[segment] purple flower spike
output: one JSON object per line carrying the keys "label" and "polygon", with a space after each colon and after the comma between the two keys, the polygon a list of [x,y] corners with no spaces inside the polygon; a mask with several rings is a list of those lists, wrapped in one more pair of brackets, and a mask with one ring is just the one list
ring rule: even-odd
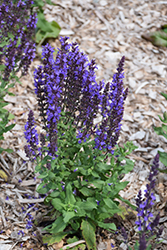
{"label": "purple flower spike", "polygon": [[0,49],[0,65],[4,59],[5,63],[5,68],[3,78],[6,82],[9,78],[12,71],[18,71],[21,69],[23,75],[27,74],[28,69],[31,62],[35,57],[35,44],[33,40],[35,33],[36,24],[37,22],[36,13],[32,13],[32,0],[22,1],[18,1],[14,4],[12,0],[6,1],[1,1],[0,10],[0,39],[3,43],[4,38],[8,38],[10,33],[10,38],[8,39],[7,44],[2,46]]}
{"label": "purple flower spike", "polygon": [[96,133],[97,137],[95,139],[96,144],[96,148],[102,149],[106,149],[107,151],[112,153],[113,149],[117,142],[119,137],[121,127],[121,123],[123,116],[124,107],[123,107],[125,99],[126,99],[128,91],[128,89],[124,90],[123,85],[123,77],[124,79],[123,67],[125,59],[125,57],[123,56],[118,66],[116,75],[114,74],[112,83],[107,83],[105,87],[104,86],[104,91],[102,96],[101,109],[101,114],[103,118],[101,125],[98,127],[96,127]]}
{"label": "purple flower spike", "polygon": [[139,249],[142,250],[147,248],[147,243],[146,239],[147,239],[154,234],[155,234],[158,238],[162,232],[163,229],[157,231],[156,228],[158,226],[160,218],[159,213],[151,223],[150,218],[154,217],[153,216],[151,212],[152,206],[154,204],[155,198],[154,193],[151,191],[155,188],[156,178],[157,173],[158,175],[159,161],[159,154],[157,154],[154,159],[150,172],[149,177],[148,179],[150,183],[146,185],[145,195],[144,193],[145,198],[146,199],[142,200],[141,189],[139,192],[136,199],[137,210],[138,214],[137,213],[138,219],[134,224],[138,225],[138,230],[141,231],[139,243],[140,243],[140,245]]}
{"label": "purple flower spike", "polygon": [[[70,126],[76,127],[78,143],[85,142],[90,139],[91,134],[95,137],[95,147],[101,150],[105,149],[107,152],[114,153],[113,148],[116,144],[118,139],[121,127],[121,122],[123,115],[124,107],[123,109],[124,102],[127,96],[128,90],[124,90],[123,83],[124,74],[123,69],[125,58],[123,56],[117,68],[117,72],[113,77],[113,82],[105,84],[103,80],[98,84],[96,80],[95,70],[98,69],[94,60],[89,61],[87,55],[80,51],[77,43],[68,43],[68,37],[63,38],[60,38],[61,48],[59,49],[55,60],[53,55],[54,51],[52,47],[48,44],[43,47],[42,55],[43,65],[38,67],[34,73],[34,78],[35,92],[37,97],[40,115],[46,132],[46,136],[40,136],[41,149],[45,145],[47,149],[45,151],[54,159],[58,156],[57,154],[59,142],[58,130],[61,114],[65,117],[64,121],[67,126],[70,120]],[[102,117],[101,125],[96,125],[95,120],[98,114]],[[25,148],[27,157],[32,154],[30,145]],[[61,131],[62,136],[67,131]],[[48,141],[47,145],[44,144]]]}
{"label": "purple flower spike", "polygon": [[28,116],[28,120],[25,126],[25,130],[27,130],[23,133],[25,133],[25,137],[27,141],[28,145],[29,146],[25,146],[25,150],[27,157],[33,158],[31,159],[33,160],[35,159],[37,155],[38,143],[39,143],[38,139],[38,135],[35,124],[33,111],[31,109]]}
{"label": "purple flower spike", "polygon": [[146,243],[147,244],[145,237],[145,236],[144,232],[140,237],[139,242],[139,250],[146,250],[147,247]]}

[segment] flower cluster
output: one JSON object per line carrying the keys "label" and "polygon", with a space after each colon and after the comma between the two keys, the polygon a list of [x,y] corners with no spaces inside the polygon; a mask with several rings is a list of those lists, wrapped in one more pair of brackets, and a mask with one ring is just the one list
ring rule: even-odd
{"label": "flower cluster", "polygon": [[[140,190],[136,199],[137,210],[138,214],[138,219],[136,222],[136,223],[138,226],[138,230],[144,232],[150,230],[154,231],[153,230],[153,228],[159,224],[157,224],[159,216],[158,214],[157,216],[152,223],[150,221],[149,223],[149,218],[153,217],[153,214],[151,213],[151,209],[154,204],[154,200],[156,200],[156,199],[153,192],[152,191],[154,190],[155,186],[156,179],[154,178],[158,173],[159,161],[159,157],[158,153],[154,159],[153,164],[150,171],[149,177],[148,179],[150,183],[146,185],[147,189],[146,187],[145,193],[144,195],[146,199],[143,202],[142,197],[141,190]],[[157,225],[154,224],[156,223]]]}
{"label": "flower cluster", "polygon": [[[77,134],[78,142],[86,141],[91,135],[95,135],[95,148],[108,150],[106,152],[111,152],[118,139],[121,126],[121,122],[123,115],[123,107],[128,91],[123,89],[123,68],[125,57],[122,58],[118,66],[117,72],[113,77],[112,83],[105,84],[102,80],[99,84],[96,81],[95,71],[97,67],[94,60],[89,61],[86,55],[80,51],[77,43],[68,44],[68,37],[60,38],[61,48],[59,49],[55,61],[53,55],[53,48],[49,45],[44,46],[42,54],[43,62],[43,66],[40,66],[36,69],[34,74],[35,90],[37,97],[40,114],[46,133],[47,138],[49,142],[48,147],[48,154],[54,157],[56,156],[58,141],[58,131],[57,126],[61,116],[61,112],[65,112],[66,118],[64,122],[67,125],[70,120],[70,126],[75,126],[77,130]],[[94,124],[94,121],[97,115],[101,115],[102,119],[101,125]]]}
{"label": "flower cluster", "polygon": [[28,145],[25,145],[24,150],[25,148],[26,156],[30,158],[33,157],[33,159],[36,155],[36,151],[38,150],[39,139],[38,141],[38,136],[35,124],[33,111],[31,109],[28,116],[28,120],[25,126],[25,137],[27,141]]}
{"label": "flower cluster", "polygon": [[104,89],[101,108],[101,114],[103,118],[101,124],[96,130],[97,137],[95,139],[96,143],[96,147],[100,148],[107,148],[108,152],[109,150],[110,152],[115,145],[118,140],[121,127],[121,122],[123,115],[124,108],[123,105],[128,93],[128,89],[124,90],[123,85],[123,80],[124,76],[123,71],[123,67],[125,58],[124,55],[119,63],[117,70],[117,73],[114,74],[112,83],[107,83]]}
{"label": "flower cluster", "polygon": [[[153,192],[156,182],[156,177],[158,173],[159,161],[159,154],[157,154],[154,159],[150,172],[149,177],[148,179],[150,183],[146,185],[145,195],[144,193],[145,198],[143,201],[142,196],[141,190],[140,189],[136,199],[137,210],[138,214],[137,213],[138,219],[135,223],[138,227],[139,235],[139,250],[145,250],[147,249],[148,241],[149,240],[151,236],[156,235],[156,239],[158,239],[161,234],[162,234],[163,228],[157,229],[157,227],[159,224],[160,217],[159,212],[156,216],[151,222],[150,218],[154,217],[151,211],[153,206],[156,199]],[[122,230],[122,235],[124,238],[126,244],[128,238],[124,228]]]}
{"label": "flower cluster", "polygon": [[32,7],[33,1],[31,0],[24,1],[18,0],[14,4],[12,0],[7,1],[3,1],[0,7],[0,39],[4,45],[0,49],[0,64],[5,61],[4,80],[8,80],[9,76],[12,71],[17,70],[17,71],[21,69],[23,75],[27,73],[29,65],[35,56],[35,44],[32,39],[35,33],[36,23],[37,21],[36,14],[32,12]]}

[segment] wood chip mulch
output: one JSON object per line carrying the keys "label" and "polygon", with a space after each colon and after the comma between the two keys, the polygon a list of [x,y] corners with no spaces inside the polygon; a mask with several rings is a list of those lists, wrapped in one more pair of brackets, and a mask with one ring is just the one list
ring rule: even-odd
{"label": "wood chip mulch", "polygon": [[[97,75],[97,80],[111,81],[120,58],[125,54],[125,84],[129,89],[129,93],[125,107],[125,111],[120,141],[120,145],[129,140],[139,147],[129,157],[135,161],[134,170],[125,176],[123,180],[128,180],[129,184],[125,190],[120,192],[121,196],[135,204],[135,198],[140,188],[144,191],[146,185],[151,163],[158,150],[165,151],[167,140],[155,133],[152,127],[161,125],[158,115],[162,115],[167,108],[167,101],[159,94],[163,92],[167,93],[167,49],[155,47],[150,43],[142,39],[142,35],[155,30],[167,23],[167,2],[156,0],[112,0],[52,0],[57,6],[46,5],[44,12],[48,21],[56,20],[62,29],[60,35],[69,36],[71,41],[76,41],[84,52],[88,55],[90,59],[95,58],[98,66]],[[43,203],[44,198],[35,191],[39,181],[34,175],[34,165],[27,161],[23,148],[26,142],[24,138],[24,127],[29,109],[34,110],[36,119],[38,120],[37,102],[34,94],[33,77],[33,71],[40,63],[38,56],[33,62],[27,76],[21,79],[22,85],[16,83],[15,87],[11,90],[16,96],[6,96],[5,100],[10,103],[7,108],[15,117],[15,127],[4,135],[5,140],[1,143],[1,147],[14,149],[12,154],[4,153],[0,156],[0,167],[8,176],[7,181],[0,177],[0,250],[22,249],[27,250],[47,249],[52,250],[61,248],[66,249],[63,242],[48,247],[43,245],[41,239],[42,233],[42,226],[31,226],[31,221],[35,219],[40,221],[42,216],[47,210]],[[97,250],[121,249],[126,250],[119,228],[123,225],[128,232],[130,244],[133,245],[137,239],[134,212],[127,212],[124,219],[117,216],[113,219],[118,227],[118,231],[114,234],[104,231],[97,231]],[[162,236],[164,240],[156,249],[167,250],[167,175],[160,173],[157,178],[156,195],[156,203],[153,209],[154,215],[160,210],[160,225],[165,226]],[[48,41],[57,49],[60,45],[58,38]],[[40,131],[40,120],[37,127]],[[164,168],[163,163],[160,168]],[[111,248],[112,243],[115,247]]]}

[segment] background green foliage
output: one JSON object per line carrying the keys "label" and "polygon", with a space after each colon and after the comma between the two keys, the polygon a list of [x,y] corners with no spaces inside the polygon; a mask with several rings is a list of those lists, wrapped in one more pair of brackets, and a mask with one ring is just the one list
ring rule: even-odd
{"label": "background green foliage", "polygon": [[46,40],[44,39],[50,38],[54,38],[58,37],[58,36],[60,32],[61,28],[57,22],[56,21],[48,22],[45,18],[44,14],[43,13],[43,8],[45,4],[46,3],[51,5],[55,5],[52,1],[48,0],[45,1],[41,0],[34,0],[34,2],[33,6],[36,7],[37,11],[37,16],[38,20],[37,25],[37,29],[35,39],[36,43],[40,45],[37,46],[39,46]]}

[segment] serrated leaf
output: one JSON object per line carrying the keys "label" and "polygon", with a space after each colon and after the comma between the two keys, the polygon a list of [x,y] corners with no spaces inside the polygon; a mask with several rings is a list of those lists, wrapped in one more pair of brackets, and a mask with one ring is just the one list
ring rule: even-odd
{"label": "serrated leaf", "polygon": [[6,181],[7,183],[8,177],[4,171],[2,170],[0,170],[0,177]]}
{"label": "serrated leaf", "polygon": [[64,223],[63,218],[62,216],[58,217],[52,224],[51,228],[50,229],[50,225],[44,228],[46,230],[50,233],[55,234],[63,232],[63,231],[66,227],[66,223]]}
{"label": "serrated leaf", "polygon": [[109,223],[97,222],[99,227],[104,228],[102,229],[106,229],[110,230],[108,229],[116,231],[116,229],[117,229],[115,224],[113,223]]}
{"label": "serrated leaf", "polygon": [[83,237],[85,239],[87,247],[88,247],[88,250],[96,250],[96,238],[95,231],[93,227],[88,221],[84,220],[83,220],[81,224],[81,228]]}
{"label": "serrated leaf", "polygon": [[48,247],[49,246],[55,243],[58,243],[69,233],[65,232],[61,232],[54,234],[50,235],[46,235],[42,237],[42,239],[43,243],[47,243]]}
{"label": "serrated leaf", "polygon": [[90,211],[96,208],[97,206],[97,204],[94,198],[88,198],[87,201],[79,203],[81,204],[79,205],[83,208],[82,209],[89,211]]}

